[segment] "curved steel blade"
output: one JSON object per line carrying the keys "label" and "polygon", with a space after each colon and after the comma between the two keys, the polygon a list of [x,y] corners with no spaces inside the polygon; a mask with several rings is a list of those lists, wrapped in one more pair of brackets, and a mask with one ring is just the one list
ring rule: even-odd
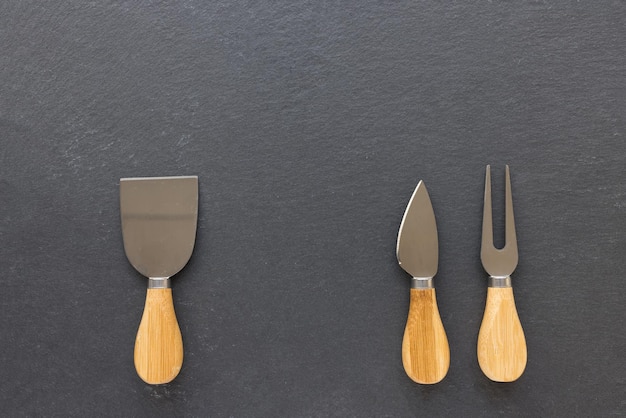
{"label": "curved steel blade", "polygon": [[396,255],[399,263],[402,268],[414,277],[423,278],[430,278],[436,274],[438,266],[438,238],[434,213],[429,195],[424,182],[420,180],[408,204],[400,226],[397,243]]}

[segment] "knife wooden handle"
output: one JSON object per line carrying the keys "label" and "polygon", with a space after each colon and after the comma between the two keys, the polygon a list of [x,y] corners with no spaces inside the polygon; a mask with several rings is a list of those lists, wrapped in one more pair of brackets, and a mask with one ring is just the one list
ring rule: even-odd
{"label": "knife wooden handle", "polygon": [[134,361],[136,370],[141,379],[150,384],[163,384],[172,381],[178,374],[181,368],[183,359],[183,349],[181,332],[175,314],[171,288],[154,288],[147,290],[146,303],[136,339],[134,353]]}
{"label": "knife wooden handle", "polygon": [[438,310],[434,288],[428,289],[410,289],[410,307],[402,345],[402,356],[404,368],[408,376],[414,381],[421,384],[433,384],[442,380],[448,372],[450,360],[450,352],[447,337]]}
{"label": "knife wooden handle", "polygon": [[497,382],[509,382],[514,381],[522,375],[527,362],[527,348],[524,334],[515,305],[512,287],[497,288],[493,287],[488,287],[485,311],[478,337],[477,351],[478,361],[483,373],[490,379]]}

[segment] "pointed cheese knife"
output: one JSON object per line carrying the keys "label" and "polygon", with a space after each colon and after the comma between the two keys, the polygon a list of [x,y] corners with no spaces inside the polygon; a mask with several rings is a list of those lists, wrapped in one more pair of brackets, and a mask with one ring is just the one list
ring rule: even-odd
{"label": "pointed cheese knife", "polygon": [[438,238],[435,218],[431,202],[424,183],[420,180],[409,202],[400,226],[397,244],[397,258],[401,267],[412,276],[411,284],[409,313],[402,344],[402,358],[405,371],[410,378],[419,384],[433,384],[443,380],[449,368],[450,355],[447,337],[438,310],[433,280],[438,268]]}
{"label": "pointed cheese knife", "polygon": [[120,203],[123,239],[126,254],[133,267],[149,279],[144,311],[136,337],[134,355],[135,368],[141,379],[150,384],[161,384],[170,382],[177,376],[181,368],[183,359],[183,348],[181,332],[175,314],[170,283],[170,277],[176,274],[186,265],[194,249],[197,222],[198,200],[198,178],[194,176],[178,177],[126,178],[120,180]]}

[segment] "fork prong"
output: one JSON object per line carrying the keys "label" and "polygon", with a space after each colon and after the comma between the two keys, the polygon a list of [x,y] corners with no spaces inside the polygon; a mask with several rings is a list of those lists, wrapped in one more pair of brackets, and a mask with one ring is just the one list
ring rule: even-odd
{"label": "fork prong", "polygon": [[481,248],[481,253],[493,247],[493,236],[492,213],[491,193],[491,189],[490,166],[487,164],[486,171],[485,181],[483,215],[482,235]]}
{"label": "fork prong", "polygon": [[514,217],[511,186],[509,167],[510,166],[506,165],[506,184],[505,223],[505,246],[507,250],[513,253],[517,254],[517,244]]}
{"label": "fork prong", "polygon": [[483,229],[481,247],[481,259],[484,269],[493,277],[507,277],[514,271],[518,261],[517,243],[515,229],[513,213],[512,196],[509,169],[506,165],[505,220],[505,244],[503,248],[499,249],[495,248],[493,244],[493,234],[492,215],[491,192],[490,167],[487,166],[485,189],[483,221]]}

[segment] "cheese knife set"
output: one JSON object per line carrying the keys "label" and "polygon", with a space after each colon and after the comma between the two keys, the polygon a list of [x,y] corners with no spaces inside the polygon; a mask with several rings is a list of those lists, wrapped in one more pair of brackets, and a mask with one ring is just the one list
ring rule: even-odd
{"label": "cheese knife set", "polygon": [[[198,176],[193,176],[125,178],[120,180],[120,205],[123,242],[127,258],[137,271],[148,278],[146,301],[135,342],[134,361],[137,375],[148,384],[163,384],[172,381],[182,368],[183,354],[182,337],[174,309],[170,279],[186,265],[192,254],[195,242],[198,210]],[[450,351],[447,337],[438,309],[433,279],[438,270],[438,237],[434,211],[424,182],[420,181],[409,201],[399,228],[396,251],[398,263],[411,277],[409,312],[402,342],[402,361],[406,374],[414,381],[421,384],[439,383],[447,374],[450,362]],[[490,166],[486,168],[481,253],[482,264],[489,276],[484,314],[478,335],[477,356],[480,368],[489,379],[498,382],[512,382],[520,377],[526,367],[527,353],[525,338],[516,309],[511,284],[511,275],[517,266],[518,258],[509,169],[506,165],[505,212],[505,246],[499,250],[493,246]]]}

